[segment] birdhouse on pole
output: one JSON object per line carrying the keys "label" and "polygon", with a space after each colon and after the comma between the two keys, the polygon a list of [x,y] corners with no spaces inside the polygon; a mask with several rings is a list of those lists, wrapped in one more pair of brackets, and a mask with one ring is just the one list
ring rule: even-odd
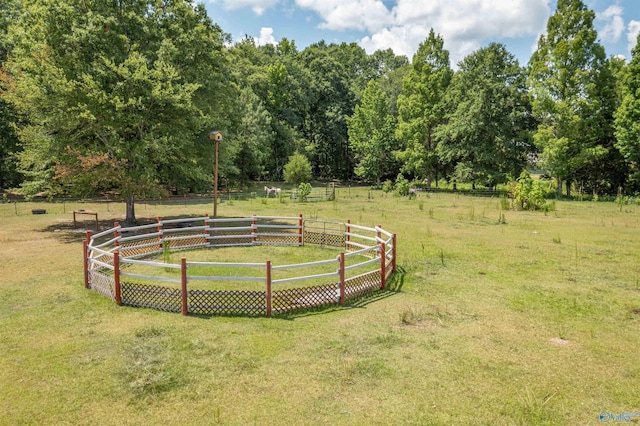
{"label": "birdhouse on pole", "polygon": [[222,141],[223,136],[221,131],[216,130],[211,132],[210,131],[209,137],[211,141]]}

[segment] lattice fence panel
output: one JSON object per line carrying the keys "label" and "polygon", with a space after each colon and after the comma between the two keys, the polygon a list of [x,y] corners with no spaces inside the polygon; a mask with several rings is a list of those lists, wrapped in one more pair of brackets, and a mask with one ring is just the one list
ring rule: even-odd
{"label": "lattice fence panel", "polygon": [[169,312],[181,312],[181,291],[178,289],[173,289],[159,286],[138,284],[137,283],[121,282],[121,292],[122,304],[130,306],[152,308]]}
{"label": "lattice fence panel", "polygon": [[338,247],[345,247],[345,239],[344,235],[340,234],[335,234],[320,232],[308,231],[304,231],[304,240],[305,244],[310,244],[327,246]]}
{"label": "lattice fence panel", "polygon": [[226,245],[231,244],[235,245],[243,244],[250,245],[252,242],[252,238],[251,234],[246,231],[218,231],[214,232],[212,231],[210,236],[228,236],[230,237],[237,236],[237,238],[230,238],[214,239],[210,240],[211,245]]}
{"label": "lattice fence panel", "polygon": [[356,298],[373,291],[380,289],[381,279],[380,271],[377,270],[350,278],[345,280],[345,298],[347,299]]}
{"label": "lattice fence panel", "polygon": [[[379,252],[379,250],[377,246],[373,246],[368,250],[364,251],[359,255],[365,256],[371,258],[377,257]],[[350,245],[348,241],[346,244],[347,248],[347,251],[352,252],[361,250],[363,248],[352,245]]]}
{"label": "lattice fence panel", "polygon": [[[261,243],[282,244],[293,244],[298,243],[300,234],[288,232],[281,233],[271,233],[272,235],[266,236],[263,236],[259,234],[257,236],[257,241]],[[274,234],[279,234],[277,235],[273,235]]]}
{"label": "lattice fence panel", "polygon": [[114,279],[112,275],[108,275],[98,270],[89,270],[89,279],[90,287],[94,290],[103,295],[113,300],[115,299],[115,283]]}
{"label": "lattice fence panel", "polygon": [[[91,258],[97,261],[111,265],[113,265],[113,256],[111,255],[96,254],[96,255]],[[94,263],[93,268],[95,269],[104,268],[100,265],[95,265]]]}
{"label": "lattice fence panel", "polygon": [[237,291],[189,290],[188,292],[190,313],[207,315],[249,315],[253,316],[266,314],[266,297],[264,291]]}
{"label": "lattice fence panel", "polygon": [[272,310],[275,312],[285,312],[308,308],[316,307],[331,304],[335,304],[339,302],[339,285],[337,284],[327,285],[272,291]]}
{"label": "lattice fence panel", "polygon": [[[198,245],[206,245],[207,241],[204,235],[194,235],[190,234],[180,235],[176,235],[172,234],[171,237],[166,237],[165,241],[168,241],[170,249],[178,249],[191,246]],[[171,240],[172,237],[186,236],[188,235],[192,235],[192,237],[183,239],[175,240]]]}
{"label": "lattice fence panel", "polygon": [[[155,253],[162,250],[162,245],[159,239],[155,238],[151,239],[146,239],[128,243],[125,243],[120,246],[120,255],[125,258],[134,257],[143,257],[152,253]],[[152,243],[157,241],[157,245],[153,244],[145,247],[139,247],[148,243]]]}

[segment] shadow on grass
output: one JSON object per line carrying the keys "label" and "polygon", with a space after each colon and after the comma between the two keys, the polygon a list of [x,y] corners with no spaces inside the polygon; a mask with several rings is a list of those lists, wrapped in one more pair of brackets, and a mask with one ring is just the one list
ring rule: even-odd
{"label": "shadow on grass", "polygon": [[[41,229],[40,232],[52,234],[60,241],[64,243],[74,244],[76,243],[81,244],[86,238],[86,232],[90,230],[93,234],[114,228],[116,220],[110,219],[98,220],[98,229],[96,232],[95,220],[78,219],[75,226],[71,217],[68,221],[53,223]],[[138,216],[136,220],[136,226],[152,224],[157,222],[157,217],[140,217]],[[167,216],[162,218],[164,220],[190,219],[196,216],[186,214],[182,215]],[[218,216],[221,218],[227,218],[223,216]]]}

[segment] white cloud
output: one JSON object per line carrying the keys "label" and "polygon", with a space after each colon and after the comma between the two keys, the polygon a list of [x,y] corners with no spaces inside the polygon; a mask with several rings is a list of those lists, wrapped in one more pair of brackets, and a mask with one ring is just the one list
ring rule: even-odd
{"label": "white cloud", "polygon": [[324,29],[341,31],[346,30],[355,30],[372,32],[379,31],[391,22],[392,17],[390,12],[381,0],[353,0],[349,1],[337,0],[295,0],[296,5],[303,8],[313,10],[325,21],[319,25],[319,28]]}
{"label": "white cloud", "polygon": [[638,35],[640,32],[640,22],[638,21],[632,20],[628,25],[627,39],[628,43],[628,49],[630,53],[636,45]]}
{"label": "white cloud", "polygon": [[273,35],[273,28],[266,27],[262,27],[260,30],[260,35],[257,39],[255,38],[254,38],[256,45],[261,46],[269,44],[276,45],[277,43]]}
{"label": "white cloud", "polygon": [[[224,6],[224,8],[229,10],[240,9],[250,7],[256,15],[262,15],[266,9],[273,7],[281,1],[279,0],[221,0]],[[211,1],[215,2],[216,0]]]}
{"label": "white cloud", "polygon": [[[388,1],[378,0],[208,0],[224,2],[225,7],[234,9],[250,7],[257,13],[261,13],[266,9],[281,4],[293,4],[297,7],[317,14],[321,20],[317,28],[335,31],[357,31],[365,33],[359,43],[370,53],[378,49],[392,48],[396,54],[404,54],[410,58],[427,36],[431,28],[443,37],[446,47],[450,52],[452,66],[468,54],[491,41],[508,38],[537,36],[544,32],[546,22],[550,14],[550,0],[396,0],[391,7]],[[612,35],[618,30],[618,21],[612,29]],[[617,16],[614,8],[607,13]]]}
{"label": "white cloud", "polygon": [[[396,5],[389,13],[389,18],[378,20],[391,23],[361,39],[360,44],[370,53],[378,49],[392,48],[396,54],[404,54],[410,57],[427,35],[431,28],[443,37],[446,49],[450,51],[452,66],[486,42],[504,38],[515,38],[523,36],[537,36],[543,32],[550,12],[547,0],[503,0],[499,2],[492,0],[398,0]],[[297,4],[318,10],[327,0],[296,0]],[[368,19],[362,18],[355,19],[350,28],[345,20],[341,21],[341,28],[362,29],[362,21],[371,21],[371,15]],[[319,13],[325,20],[324,27],[332,27],[332,22],[327,21],[332,15]],[[362,13],[374,12],[371,8]]]}
{"label": "white cloud", "polygon": [[623,10],[619,5],[615,4],[609,7],[604,11],[597,14],[597,19],[606,22],[603,28],[599,32],[603,40],[606,41],[616,43],[620,38],[625,29],[624,19],[622,18]]}

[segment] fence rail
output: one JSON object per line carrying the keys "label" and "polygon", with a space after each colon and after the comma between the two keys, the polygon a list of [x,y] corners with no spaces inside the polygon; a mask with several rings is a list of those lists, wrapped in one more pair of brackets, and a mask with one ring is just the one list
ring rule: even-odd
{"label": "fence rail", "polygon": [[[163,311],[211,315],[270,315],[331,304],[344,304],[348,301],[381,289],[385,290],[386,281],[396,269],[396,236],[379,226],[369,227],[350,223],[326,222],[315,220],[305,221],[299,217],[255,216],[244,218],[214,218],[204,217],[164,220],[158,218],[157,223],[125,228],[116,223],[112,229],[96,234],[87,231],[87,237],[83,244],[85,287],[93,289],[121,305],[158,309]],[[340,255],[329,259],[295,264],[272,265],[271,261],[246,263],[189,261],[183,256],[179,265],[152,260],[162,253],[199,248],[266,245],[309,245],[342,248]],[[198,288],[198,282],[239,283],[244,282],[263,283],[264,290],[215,290]],[[190,273],[189,268],[225,268],[223,273],[200,274]],[[170,270],[180,270],[180,278],[168,277],[161,272]],[[290,272],[302,268],[314,269],[314,273],[303,275]],[[136,266],[145,269],[145,273],[125,269]],[[255,268],[254,275],[241,268]],[[159,283],[169,283],[174,287],[166,287]],[[236,225],[250,222],[250,227]],[[365,259],[358,262],[357,255]]]}

